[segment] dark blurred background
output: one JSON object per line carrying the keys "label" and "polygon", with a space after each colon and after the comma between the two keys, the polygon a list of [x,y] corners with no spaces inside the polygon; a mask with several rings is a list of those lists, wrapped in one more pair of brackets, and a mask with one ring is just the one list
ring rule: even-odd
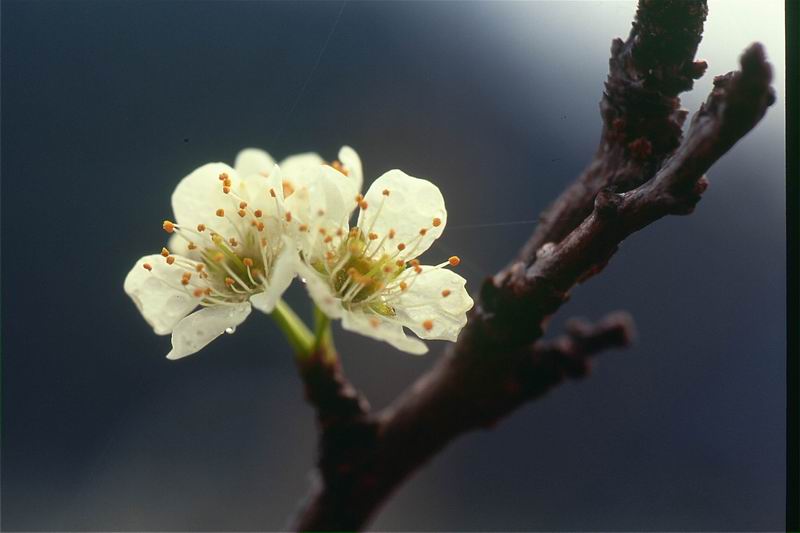
{"label": "dark blurred background", "polygon": [[[347,2],[200,2],[3,2],[2,7],[2,438],[2,527],[8,530],[280,530],[306,491],[315,448],[313,412],[305,405],[289,349],[270,319],[256,314],[236,331],[189,359],[168,362],[169,338],[154,335],[122,290],[123,278],[139,256],[159,250],[165,239],[160,222],[171,215],[170,194],[180,178],[209,160],[231,162],[241,147],[261,146],[277,157],[313,149],[331,160],[342,143],[354,146],[363,158],[367,183],[391,167],[434,180],[444,192],[450,216],[445,236],[428,257],[432,260],[458,252],[471,287],[507,262],[532,229],[531,224],[496,224],[531,220],[580,172],[596,147],[600,126],[598,109],[612,37],[628,35],[635,2]],[[783,528],[785,449],[785,255],[782,1],[713,1],[698,57],[709,60],[709,72],[682,101],[693,112],[708,93],[713,76],[736,68],[738,55],[751,41],[762,40],[777,71],[777,102],[764,121],[709,172],[711,186],[694,216],[667,218],[628,239],[603,273],[578,289],[553,322],[552,335],[570,315],[597,319],[610,310],[628,309],[636,318],[640,339],[630,351],[602,354],[590,379],[565,384],[489,431],[463,436],[404,486],[376,519],[374,530],[777,530]],[[439,358],[443,345],[418,358],[342,331],[336,336],[347,371],[376,407],[384,406]],[[295,285],[287,299],[307,313],[303,290]]]}

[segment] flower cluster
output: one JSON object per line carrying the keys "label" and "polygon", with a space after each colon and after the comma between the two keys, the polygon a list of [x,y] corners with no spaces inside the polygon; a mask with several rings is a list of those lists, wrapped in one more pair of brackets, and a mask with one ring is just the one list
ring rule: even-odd
{"label": "flower cluster", "polygon": [[[314,152],[292,156],[277,164],[264,150],[246,149],[237,156],[234,168],[218,162],[204,165],[182,179],[171,198],[175,219],[163,221],[163,228],[171,237],[161,253],[142,257],[125,278],[124,289],[157,334],[172,334],[172,348],[167,357],[173,360],[195,353],[224,332],[231,332],[247,318],[253,308],[271,314],[296,275],[300,276],[316,306],[328,317],[342,320],[343,328],[387,342],[401,350],[419,355],[428,349],[419,338],[455,341],[473,304],[465,288],[465,279],[448,269],[460,263],[456,256],[437,266],[422,265],[417,258],[442,234],[448,218],[440,190],[430,182],[393,169],[375,180],[365,194],[360,193],[363,180],[361,161],[353,148],[342,147],[337,160],[329,164]],[[355,226],[349,225],[355,211],[358,215]],[[405,327],[415,333],[418,338],[406,334]]]}

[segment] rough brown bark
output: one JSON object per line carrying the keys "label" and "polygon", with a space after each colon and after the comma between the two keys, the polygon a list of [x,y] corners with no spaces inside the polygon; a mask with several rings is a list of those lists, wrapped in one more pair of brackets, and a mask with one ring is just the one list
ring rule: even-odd
{"label": "rough brown bark", "polygon": [[447,354],[388,408],[371,415],[366,403],[345,380],[339,366],[323,353],[300,365],[309,400],[317,408],[321,429],[318,469],[313,488],[291,527],[296,530],[353,530],[362,528],[391,493],[406,478],[459,435],[476,428],[490,427],[522,404],[539,397],[561,381],[586,375],[589,357],[606,348],[626,345],[632,332],[631,319],[623,314],[611,315],[597,324],[571,323],[565,336],[547,344],[540,340],[547,319],[566,301],[570,290],[602,269],[626,237],[664,216],[690,213],[709,183],[703,175],[711,165],[757,124],[774,100],[770,67],[759,44],[752,45],[741,57],[741,70],[717,77],[710,97],[695,115],[684,139],[680,131],[687,114],[676,97],[705,72],[706,63],[693,61],[706,14],[705,0],[641,0],[629,38],[613,42],[608,81],[600,106],[604,126],[598,151],[584,173],[552,204],[514,262],[483,284],[466,328]]}

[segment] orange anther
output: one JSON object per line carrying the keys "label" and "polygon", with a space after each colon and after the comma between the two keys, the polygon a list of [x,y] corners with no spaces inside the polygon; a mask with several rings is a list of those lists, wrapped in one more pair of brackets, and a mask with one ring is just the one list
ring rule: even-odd
{"label": "orange anther", "polygon": [[457,256],[451,256],[448,261],[450,265],[454,267],[458,265],[460,262],[460,258]]}
{"label": "orange anther", "polygon": [[231,181],[230,179],[226,179],[223,181],[223,185],[227,187],[231,187]]}
{"label": "orange anther", "polygon": [[419,230],[419,234],[422,236],[426,235],[426,234],[428,230],[426,228],[422,228]]}
{"label": "orange anther", "polygon": [[243,209],[241,209],[237,212],[239,216],[243,218],[244,217],[246,216],[246,211]]}
{"label": "orange anther", "polygon": [[355,201],[357,204],[364,200],[364,196],[360,193],[356,195],[355,200]]}
{"label": "orange anther", "polygon": [[173,256],[167,256],[166,259],[167,264],[172,265],[175,261],[175,257]]}
{"label": "orange anther", "polygon": [[406,247],[407,246],[403,243],[399,243],[397,246],[397,249],[401,251],[403,251]]}
{"label": "orange anther", "polygon": [[416,273],[419,274],[422,272],[422,268],[418,265],[415,265],[413,268]]}
{"label": "orange anther", "polygon": [[261,210],[259,209],[258,209],[254,211],[255,218],[256,217],[262,217],[263,214]]}
{"label": "orange anther", "polygon": [[439,219],[438,217],[433,219],[432,224],[435,228],[436,227],[440,226],[442,222],[440,218]]}
{"label": "orange anther", "polygon": [[256,226],[258,231],[260,232],[264,230],[264,223],[260,222],[258,222]]}
{"label": "orange anther", "polygon": [[219,252],[215,254],[213,258],[215,262],[222,262],[224,259],[224,254],[221,252]]}
{"label": "orange anther", "polygon": [[287,222],[291,222],[292,218],[292,213],[287,211],[285,215],[285,218]]}
{"label": "orange anther", "polygon": [[149,271],[152,271],[152,266],[148,263],[144,263],[143,266],[143,268]]}
{"label": "orange anther", "polygon": [[343,236],[343,232],[344,233],[342,228],[338,228],[336,231],[336,235],[340,237]]}
{"label": "orange anther", "polygon": [[383,267],[383,272],[387,273],[391,273],[394,270],[392,266],[391,265],[387,265]]}
{"label": "orange anther", "polygon": [[270,196],[274,198],[276,197],[276,194],[274,188],[270,188],[269,191]]}
{"label": "orange anther", "polygon": [[385,196],[389,196],[390,194],[390,193],[389,189],[384,189],[382,192],[383,195]]}
{"label": "orange anther", "polygon": [[216,216],[220,217],[224,217],[225,215],[224,209],[221,208],[216,210]]}
{"label": "orange anther", "polygon": [[197,227],[198,232],[202,232],[205,231],[206,227],[205,225],[201,223],[202,224],[198,224]]}
{"label": "orange anther", "polygon": [[442,296],[445,297],[449,296],[451,293],[452,292],[448,289],[444,289],[441,293]]}
{"label": "orange anther", "polygon": [[227,173],[224,172],[219,174],[218,178],[221,182],[229,178],[228,177]]}
{"label": "orange anther", "polygon": [[231,286],[235,284],[235,280],[234,279],[230,277],[226,277],[224,281],[227,286]]}
{"label": "orange anther", "polygon": [[204,292],[206,295],[210,295],[212,293],[212,289],[209,287],[210,288],[206,288]]}
{"label": "orange anther", "polygon": [[230,187],[226,186],[223,186],[223,193],[228,194],[230,191]]}
{"label": "orange anther", "polygon": [[189,250],[193,250],[197,248],[197,245],[192,242],[189,242],[187,246]]}
{"label": "orange anther", "polygon": [[236,247],[238,245],[238,241],[233,237],[232,236],[229,240],[229,242],[232,247]]}
{"label": "orange anther", "polygon": [[371,240],[376,240],[378,237],[377,233],[371,232],[368,234],[368,238]]}
{"label": "orange anther", "polygon": [[402,260],[397,260],[396,263],[397,266],[402,268],[403,266],[404,268],[405,262]]}
{"label": "orange anther", "polygon": [[298,226],[299,231],[304,232],[308,231],[308,225],[304,224],[302,224]]}
{"label": "orange anther", "polygon": [[245,266],[247,267],[251,267],[254,265],[254,261],[250,258],[244,258],[242,261]]}
{"label": "orange anther", "polygon": [[199,263],[195,265],[195,269],[198,273],[199,272],[203,271],[204,267],[204,264],[200,263]]}
{"label": "orange anther", "polygon": [[405,291],[408,287],[407,283],[403,281],[402,280],[399,284],[401,291]]}
{"label": "orange anther", "polygon": [[181,284],[185,286],[189,284],[190,282],[191,281],[187,278],[182,278],[181,280]]}
{"label": "orange anther", "polygon": [[360,201],[358,205],[359,205],[360,209],[365,210],[368,208],[368,204],[365,200],[361,200],[363,201]]}
{"label": "orange anther", "polygon": [[295,189],[291,182],[287,181],[282,181],[282,191],[285,198],[287,198],[292,195]]}
{"label": "orange anther", "polygon": [[374,317],[371,317],[369,321],[371,326],[374,328],[378,328],[380,325],[380,320]]}
{"label": "orange anther", "polygon": [[174,223],[168,220],[164,220],[162,226],[163,229],[168,233],[173,233],[175,229],[175,227]]}
{"label": "orange anther", "polygon": [[162,248],[161,252],[160,252],[163,257],[166,257],[170,255],[168,249],[166,248]]}
{"label": "orange anther", "polygon": [[326,236],[323,240],[324,243],[328,243],[332,242],[333,238],[330,236]]}
{"label": "orange anther", "polygon": [[422,324],[423,328],[427,331],[429,331],[433,329],[433,321],[431,320],[425,320]]}
{"label": "orange anther", "polygon": [[200,297],[203,295],[204,291],[202,288],[196,288],[193,293],[194,296],[199,298]]}
{"label": "orange anther", "polygon": [[394,229],[390,229],[388,233],[388,237],[389,239],[393,239],[395,237],[396,233]]}
{"label": "orange anther", "polygon": [[241,209],[245,209],[247,207],[247,203],[243,201],[242,200],[239,204],[239,208]]}
{"label": "orange anther", "polygon": [[415,267],[417,267],[420,265],[420,261],[417,259],[412,259],[410,262],[411,265]]}

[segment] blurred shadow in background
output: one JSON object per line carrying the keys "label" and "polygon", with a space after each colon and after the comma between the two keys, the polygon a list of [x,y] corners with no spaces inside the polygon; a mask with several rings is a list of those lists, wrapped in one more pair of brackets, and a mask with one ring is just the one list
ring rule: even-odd
{"label": "blurred shadow in background", "polygon": [[[532,229],[530,221],[579,173],[595,149],[600,127],[598,108],[612,37],[628,35],[635,2],[502,2],[347,3],[342,12],[339,2],[5,2],[3,6],[2,170],[3,376],[2,527],[14,530],[279,530],[306,490],[315,447],[313,415],[304,403],[289,349],[269,319],[258,317],[190,359],[168,362],[169,338],[155,336],[122,291],[122,280],[137,258],[162,247],[161,220],[171,216],[170,194],[180,178],[207,161],[231,161],[243,146],[262,146],[278,158],[310,149],[332,159],[341,144],[352,144],[362,155],[368,182],[392,167],[434,180],[442,188],[450,213],[449,227],[430,260],[458,253],[472,288],[507,261]],[[578,289],[552,325],[554,334],[569,315],[597,318],[613,309],[633,312],[641,338],[631,351],[603,355],[588,381],[566,384],[488,432],[463,437],[402,488],[374,523],[375,530],[624,530],[777,530],[783,528],[785,449],[785,256],[782,2],[712,2],[700,54],[711,67],[683,102],[693,112],[708,94],[713,76],[735,69],[740,52],[752,41],[762,40],[776,69],[777,104],[758,127],[710,172],[711,187],[693,216],[666,219],[628,240],[603,274]],[[385,405],[437,359],[444,346],[435,343],[429,356],[416,358],[347,332],[337,338],[349,375],[377,407]],[[295,286],[287,298],[307,312],[303,290]]]}

